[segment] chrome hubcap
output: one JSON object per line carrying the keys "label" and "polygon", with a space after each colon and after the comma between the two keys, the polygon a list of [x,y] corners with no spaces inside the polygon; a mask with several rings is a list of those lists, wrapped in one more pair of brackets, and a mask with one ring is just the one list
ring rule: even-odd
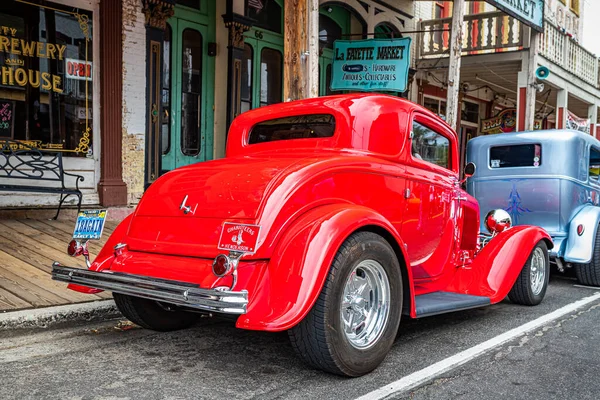
{"label": "chrome hubcap", "polygon": [[533,253],[531,264],[530,273],[531,288],[532,292],[536,296],[540,294],[544,286],[545,281],[546,271],[545,259],[543,251],[537,246]]}
{"label": "chrome hubcap", "polygon": [[345,336],[353,347],[360,349],[368,348],[376,342],[383,332],[389,315],[390,287],[387,275],[382,265],[375,260],[364,260],[357,265],[350,275],[345,285],[340,312]]}

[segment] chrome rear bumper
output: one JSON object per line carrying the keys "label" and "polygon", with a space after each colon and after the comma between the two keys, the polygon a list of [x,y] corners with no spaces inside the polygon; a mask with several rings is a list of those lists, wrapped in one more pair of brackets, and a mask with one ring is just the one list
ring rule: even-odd
{"label": "chrome rear bumper", "polygon": [[211,312],[216,312],[230,314],[245,314],[248,301],[248,294],[247,290],[237,291],[231,291],[215,289],[203,289],[194,284],[185,282],[166,280],[137,275],[107,271],[99,272],[63,266],[56,261],[52,266],[52,279],[84,286],[163,302]]}

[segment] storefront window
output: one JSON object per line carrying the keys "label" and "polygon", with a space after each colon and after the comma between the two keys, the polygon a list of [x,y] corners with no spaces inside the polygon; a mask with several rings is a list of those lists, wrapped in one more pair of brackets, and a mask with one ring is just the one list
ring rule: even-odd
{"label": "storefront window", "polygon": [[479,123],[479,104],[474,102],[464,101],[461,112],[461,120],[473,123]]}
{"label": "storefront window", "polygon": [[202,50],[202,36],[198,31],[191,29],[187,29],[183,31],[182,58],[182,103],[181,112],[182,116],[181,131],[181,149],[184,155],[191,156],[198,155],[200,151],[201,117],[201,104]]}
{"label": "storefront window", "polygon": [[93,57],[92,28],[92,12],[47,2],[42,5],[5,0],[0,3],[0,138],[19,140],[33,147],[64,152],[71,156],[92,156]]}
{"label": "storefront window", "polygon": [[335,40],[342,39],[342,29],[334,20],[329,17],[319,13],[319,42],[321,47],[333,49],[333,44]]}
{"label": "storefront window", "polygon": [[170,104],[171,92],[170,85],[171,73],[171,54],[172,32],[171,26],[167,24],[165,32],[163,50],[162,98],[161,101],[162,105],[161,128],[161,140],[162,154],[165,155],[170,151],[171,126],[170,119],[171,109]]}
{"label": "storefront window", "polygon": [[253,79],[252,75],[253,55],[253,50],[251,46],[246,43],[244,47],[244,52],[242,60],[241,73],[241,112],[246,112],[252,108],[252,83]]}
{"label": "storefront window", "polygon": [[282,7],[274,0],[248,0],[246,7],[246,16],[247,16],[255,20],[254,27],[256,28],[260,28],[277,33],[283,33],[282,28]]}
{"label": "storefront window", "polygon": [[268,48],[263,48],[261,55],[261,73],[260,82],[261,86],[260,95],[260,106],[261,106],[282,102],[282,66],[282,56],[280,52],[276,50]]}

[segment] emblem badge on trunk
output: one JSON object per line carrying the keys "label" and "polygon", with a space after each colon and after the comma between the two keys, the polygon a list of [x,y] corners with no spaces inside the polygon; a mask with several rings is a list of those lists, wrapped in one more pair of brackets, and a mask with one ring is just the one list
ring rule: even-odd
{"label": "emblem badge on trunk", "polygon": [[186,195],[183,200],[180,206],[180,210],[182,210],[186,215],[192,213],[190,214],[194,215],[198,205],[197,203],[192,210],[191,206],[186,205],[187,199],[188,199],[188,195]]}
{"label": "emblem badge on trunk", "polygon": [[224,250],[228,250],[231,252],[236,252],[252,254],[255,252],[257,246],[260,229],[260,225],[242,224],[224,222],[218,245],[218,249]]}

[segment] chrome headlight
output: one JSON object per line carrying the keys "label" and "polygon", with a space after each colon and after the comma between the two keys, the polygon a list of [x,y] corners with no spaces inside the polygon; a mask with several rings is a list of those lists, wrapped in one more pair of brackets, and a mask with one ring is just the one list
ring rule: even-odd
{"label": "chrome headlight", "polygon": [[510,215],[504,209],[500,209],[489,211],[485,218],[484,224],[487,230],[492,234],[496,234],[504,231],[512,226],[512,220]]}

